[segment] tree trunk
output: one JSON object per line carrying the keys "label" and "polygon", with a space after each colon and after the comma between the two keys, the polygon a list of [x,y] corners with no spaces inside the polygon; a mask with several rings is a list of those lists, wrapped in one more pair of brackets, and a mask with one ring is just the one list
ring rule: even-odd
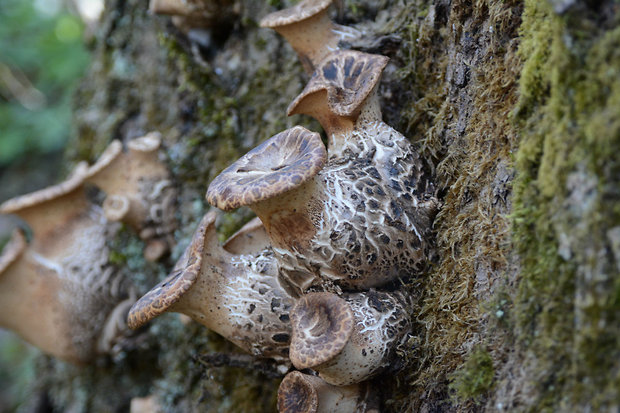
{"label": "tree trunk", "polygon": [[[436,252],[428,272],[404,284],[415,300],[413,330],[392,371],[376,378],[384,411],[617,411],[620,407],[620,83],[620,5],[615,0],[380,0],[345,0],[336,17],[337,22],[365,29],[365,36],[351,47],[391,57],[380,87],[384,120],[408,137],[424,157],[443,205],[435,222]],[[217,16],[206,30],[191,40],[166,17],[151,15],[146,0],[109,0],[93,43],[94,61],[76,96],[75,132],[66,159],[94,161],[112,139],[127,141],[151,131],[162,132],[168,164],[180,193],[178,247],[162,264],[146,263],[141,256],[141,241],[130,231],[122,231],[114,242],[115,258],[143,294],[169,271],[208,206],[203,198],[209,183],[224,168],[264,139],[298,123],[318,132],[321,126],[304,116],[286,117],[286,108],[308,81],[294,52],[274,31],[257,27],[259,18],[291,1],[219,0]],[[87,367],[75,367],[43,356],[37,360],[37,388],[49,395],[49,403],[59,411],[127,411],[132,398],[153,395],[164,411],[254,412],[275,410],[275,396],[281,375],[267,363],[223,356],[237,350],[199,325],[184,324],[173,314],[160,317],[125,343],[114,356]],[[217,229],[224,239],[252,216],[247,209],[220,217]]]}

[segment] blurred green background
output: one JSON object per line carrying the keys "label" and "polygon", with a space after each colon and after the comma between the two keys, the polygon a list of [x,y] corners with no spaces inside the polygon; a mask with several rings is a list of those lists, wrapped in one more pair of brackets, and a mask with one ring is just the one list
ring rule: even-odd
{"label": "blurred green background", "polygon": [[[17,195],[35,190],[48,185],[61,178],[62,152],[71,132],[71,117],[72,95],[90,60],[90,55],[84,44],[85,25],[77,12],[79,3],[59,0],[0,0],[0,202]],[[14,412],[31,411],[38,403],[36,393],[35,375],[38,351],[27,345],[11,333],[0,329],[0,412]],[[0,250],[5,243],[14,224],[14,220],[0,216]]]}

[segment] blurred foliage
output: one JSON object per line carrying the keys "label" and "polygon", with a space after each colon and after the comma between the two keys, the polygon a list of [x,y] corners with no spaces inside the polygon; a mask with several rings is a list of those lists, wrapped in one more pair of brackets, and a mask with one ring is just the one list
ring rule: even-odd
{"label": "blurred foliage", "polygon": [[41,155],[62,149],[69,135],[71,116],[71,98],[74,86],[83,73],[90,59],[82,40],[83,26],[81,20],[59,7],[59,2],[35,0],[1,0],[0,5],[0,167],[5,166],[18,158],[32,154]]}

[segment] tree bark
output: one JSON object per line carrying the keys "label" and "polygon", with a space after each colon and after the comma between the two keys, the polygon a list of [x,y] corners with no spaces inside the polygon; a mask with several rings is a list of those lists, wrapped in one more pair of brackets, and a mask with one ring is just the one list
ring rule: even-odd
{"label": "tree bark", "polygon": [[[414,328],[406,345],[399,349],[393,371],[376,378],[384,411],[616,411],[620,406],[620,105],[620,6],[614,0],[479,0],[345,0],[335,20],[364,30],[364,37],[351,47],[391,57],[380,87],[384,120],[410,138],[425,160],[443,205],[435,223],[436,249],[428,272],[403,284],[415,299]],[[115,241],[116,259],[143,294],[169,271],[208,206],[203,198],[209,182],[225,167],[260,142],[297,123],[319,132],[319,124],[303,116],[286,117],[286,108],[308,81],[292,49],[275,32],[257,27],[259,18],[289,1],[220,0],[220,14],[200,36],[201,43],[185,35],[166,17],[149,14],[146,0],[109,0],[93,43],[94,61],[76,96],[75,134],[67,153],[67,162],[94,161],[112,139],[129,140],[154,130],[163,134],[167,160],[179,192],[179,247],[161,264],[146,263],[141,256],[141,242],[131,231],[122,231]],[[176,315],[165,315],[131,338],[115,355],[87,367],[76,367],[42,356],[37,360],[37,388],[50,396],[47,403],[59,411],[127,411],[133,397],[153,396],[164,411],[274,411],[279,374],[271,365],[242,357],[213,356],[237,351],[224,340],[194,324],[183,324]],[[246,209],[220,217],[217,228],[224,239],[252,216]]]}

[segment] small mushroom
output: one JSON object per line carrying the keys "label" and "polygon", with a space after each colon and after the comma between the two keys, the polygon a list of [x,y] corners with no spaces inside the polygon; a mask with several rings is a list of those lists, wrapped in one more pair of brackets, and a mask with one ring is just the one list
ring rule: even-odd
{"label": "small mushroom", "polygon": [[252,254],[257,253],[269,247],[270,243],[268,235],[258,216],[247,223],[238,231],[234,234],[224,243],[223,248],[230,253],[238,255],[247,254]]}
{"label": "small mushroom", "polygon": [[352,40],[360,36],[360,32],[349,27],[335,24],[329,17],[327,11],[333,0],[302,0],[294,6],[267,15],[260,22],[261,27],[274,29],[288,41],[297,53],[307,74],[312,74],[316,65],[329,53],[338,49],[340,40]]}
{"label": "small mushroom", "polygon": [[208,213],[202,220],[190,244],[169,276],[136,302],[128,314],[128,326],[134,329],[165,312],[176,312],[184,314],[219,334],[253,355],[283,359],[287,357],[290,338],[289,311],[293,304],[292,298],[281,288],[277,279],[277,265],[270,250],[265,250],[258,254],[234,255],[227,252],[219,245],[215,230],[215,213]]}
{"label": "small mushroom", "polygon": [[26,244],[23,235],[17,231],[0,259],[0,325],[14,331],[27,341],[49,354],[74,363],[86,363],[96,355],[102,332],[106,327],[108,317],[123,294],[123,281],[109,264],[106,240],[113,230],[104,218],[100,209],[86,198],[83,185],[88,166],[84,163],[79,165],[67,181],[49,188],[9,200],[0,206],[0,213],[17,215],[29,225],[33,235],[30,243]]}
{"label": "small mushroom", "polygon": [[149,11],[154,14],[167,15],[172,16],[172,21],[174,25],[182,31],[186,33],[194,29],[207,29],[211,27],[225,16],[229,15],[232,11],[233,0],[150,0],[149,5]]}
{"label": "small mushroom", "polygon": [[367,398],[370,388],[365,384],[356,384],[344,386],[336,386],[329,384],[320,378],[312,375],[302,373],[298,371],[292,371],[285,376],[278,389],[278,413],[348,413],[355,412],[364,413],[370,410]]}
{"label": "small mushroom", "polygon": [[288,107],[288,115],[299,114],[306,114],[318,119],[328,135],[330,156],[341,156],[345,142],[357,139],[368,139],[365,135],[387,133],[396,133],[395,140],[405,139],[400,134],[385,124],[380,127],[391,129],[382,132],[377,124],[382,122],[377,89],[382,73],[389,59],[384,56],[349,50],[340,50],[332,53],[322,60],[303,91]]}
{"label": "small mushroom", "polygon": [[152,133],[129,142],[127,152],[122,152],[122,144],[118,141],[113,141],[100,157],[98,161],[89,169],[87,181],[104,191],[107,195],[103,203],[105,217],[112,221],[123,221],[133,228],[146,243],[144,254],[147,259],[155,261],[165,253],[173,242],[172,233],[175,227],[174,206],[176,192],[173,186],[166,166],[158,158],[161,139],[159,133]]}
{"label": "small mushroom", "polygon": [[394,348],[404,337],[410,326],[404,295],[398,292],[391,293],[372,291],[367,292],[347,294],[342,298],[332,293],[323,292],[306,294],[297,301],[290,314],[292,329],[290,352],[290,360],[297,369],[309,368],[318,372],[320,377],[330,384],[341,386],[361,382],[376,374],[391,363]]}

